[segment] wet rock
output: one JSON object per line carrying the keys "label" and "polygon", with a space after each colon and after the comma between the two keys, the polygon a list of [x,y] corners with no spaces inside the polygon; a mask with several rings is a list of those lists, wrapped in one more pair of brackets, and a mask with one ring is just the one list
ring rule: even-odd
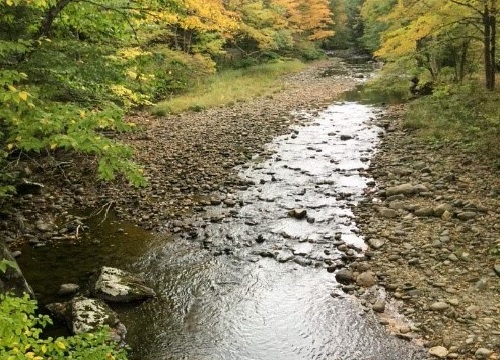
{"label": "wet rock", "polygon": [[354,282],[355,280],[353,273],[350,270],[346,269],[340,269],[335,275],[335,277],[337,281],[338,282],[345,285],[348,285]]}
{"label": "wet rock", "polygon": [[385,301],[381,299],[377,299],[373,305],[372,308],[372,310],[379,313],[383,313],[385,311],[385,307],[386,305]]}
{"label": "wet rock", "polygon": [[288,212],[288,216],[298,219],[304,219],[307,215],[307,210],[305,209],[294,208]]}
{"label": "wet rock", "polygon": [[363,287],[368,288],[372,286],[376,283],[376,278],[372,271],[366,271],[357,276],[356,281],[358,285]]}
{"label": "wet rock", "polygon": [[259,234],[256,240],[257,243],[262,243],[266,240],[265,237],[261,234]]}
{"label": "wet rock", "polygon": [[449,352],[448,351],[445,347],[441,346],[433,346],[435,347],[431,347],[428,352],[431,356],[439,358],[446,358]]}
{"label": "wet rock", "polygon": [[61,284],[58,291],[58,295],[71,295],[76,293],[80,288],[81,287],[77,284],[68,283],[66,284]]}
{"label": "wet rock", "polygon": [[6,266],[6,272],[0,271],[0,293],[5,294],[6,292],[10,292],[20,297],[24,294],[28,294],[32,298],[34,298],[34,294],[32,289],[28,284],[21,271],[15,259],[10,252],[6,245],[0,242],[0,261],[4,260],[10,262],[15,266]]}
{"label": "wet rock", "polygon": [[121,323],[116,314],[106,303],[99,299],[92,299],[84,297],[77,297],[66,303],[53,303],[46,306],[49,311],[56,317],[61,320],[65,321],[72,333],[77,334],[96,331],[106,324],[111,328],[114,340],[118,340],[118,342],[123,342],[125,338],[126,332],[125,326]]}
{"label": "wet rock", "polygon": [[146,286],[144,280],[130,273],[120,269],[109,267],[102,267],[91,283],[91,291],[94,296],[105,301],[116,302],[129,302],[142,300],[156,296],[155,291]]}

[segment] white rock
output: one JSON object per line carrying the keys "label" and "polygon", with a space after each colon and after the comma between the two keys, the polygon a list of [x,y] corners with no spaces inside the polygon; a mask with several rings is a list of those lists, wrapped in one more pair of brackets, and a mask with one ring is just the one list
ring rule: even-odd
{"label": "white rock", "polygon": [[448,351],[445,347],[441,346],[436,346],[429,349],[429,355],[439,358],[444,358],[448,355]]}

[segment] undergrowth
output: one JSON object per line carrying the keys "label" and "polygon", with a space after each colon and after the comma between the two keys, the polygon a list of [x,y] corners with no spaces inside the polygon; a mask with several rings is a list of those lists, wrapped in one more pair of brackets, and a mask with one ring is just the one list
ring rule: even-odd
{"label": "undergrowth", "polygon": [[500,168],[500,115],[500,93],[486,91],[481,84],[472,82],[464,84],[443,85],[435,89],[433,95],[419,98],[411,102],[404,120],[404,127],[409,130],[417,131],[419,135],[431,141],[441,143],[448,143],[455,142],[461,145],[464,150],[483,154],[489,158]]}
{"label": "undergrowth", "polygon": [[161,102],[154,107],[152,113],[158,116],[163,116],[172,113],[179,113],[186,110],[193,111],[199,111],[211,107],[231,105],[238,102],[243,102],[249,99],[261,96],[272,96],[273,93],[283,90],[284,85],[279,76],[289,73],[297,72],[303,69],[305,65],[301,62],[296,60],[294,61],[279,61],[240,69],[226,70],[206,77],[199,81],[198,84],[185,94],[173,97],[166,101]]}

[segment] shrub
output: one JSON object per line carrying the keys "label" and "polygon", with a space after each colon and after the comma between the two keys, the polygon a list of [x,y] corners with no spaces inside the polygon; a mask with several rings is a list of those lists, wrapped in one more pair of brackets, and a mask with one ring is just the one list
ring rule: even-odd
{"label": "shrub", "polygon": [[110,339],[109,329],[105,327],[95,333],[85,333],[68,337],[48,338],[42,338],[42,332],[44,327],[52,322],[48,316],[36,314],[37,303],[26,295],[22,298],[5,295],[0,295],[0,339],[0,359],[5,360],[30,359],[38,360],[49,359],[59,360],[66,359],[97,360],[127,360],[127,354],[125,349],[118,349],[117,344]]}

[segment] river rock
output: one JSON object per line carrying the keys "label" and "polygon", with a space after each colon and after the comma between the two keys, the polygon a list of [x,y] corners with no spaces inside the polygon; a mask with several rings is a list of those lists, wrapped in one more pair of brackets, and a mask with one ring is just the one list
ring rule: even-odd
{"label": "river rock", "polygon": [[457,214],[457,218],[463,221],[465,221],[473,219],[477,216],[477,212],[467,211],[465,212],[461,212]]}
{"label": "river rock", "polygon": [[358,285],[363,287],[368,288],[372,286],[376,283],[376,279],[374,274],[370,271],[366,271],[357,276],[356,281]]}
{"label": "river rock", "polygon": [[382,313],[385,311],[385,307],[386,305],[385,301],[381,299],[377,299],[375,303],[374,303],[372,307],[373,311],[380,313]]}
{"label": "river rock", "polygon": [[293,209],[288,212],[288,216],[298,219],[303,219],[305,218],[307,214],[307,210],[305,209],[300,209],[296,208],[294,209]]}
{"label": "river rock", "polygon": [[352,135],[342,134],[341,136],[340,134],[340,138],[342,141],[346,141],[352,139],[353,137]]}
{"label": "river rock", "polygon": [[120,269],[103,266],[91,282],[91,291],[94,296],[105,301],[116,302],[129,302],[142,300],[156,296],[155,291],[146,286],[143,279],[130,273]]}
{"label": "river rock", "polygon": [[419,217],[426,217],[433,216],[434,214],[434,209],[430,207],[424,207],[416,210],[415,211],[415,215]]}
{"label": "river rock", "polygon": [[58,291],[58,295],[68,295],[75,294],[80,288],[81,287],[77,284],[67,283],[69,284],[61,284]]}
{"label": "river rock", "polygon": [[448,352],[447,348],[446,348],[442,346],[434,346],[429,349],[429,355],[439,358],[446,358],[449,352]]}
{"label": "river rock", "polygon": [[419,190],[423,190],[422,186],[417,185],[417,186],[413,185],[409,183],[405,183],[407,184],[402,184],[397,186],[386,189],[386,195],[387,197],[400,194],[407,195],[415,194],[416,193],[421,191]]}
{"label": "river rock", "polygon": [[385,243],[385,241],[380,239],[374,238],[368,240],[368,244],[371,248],[376,249],[380,249]]}
{"label": "river rock", "polygon": [[443,204],[436,206],[433,210],[434,216],[438,217],[442,217],[445,212],[452,213],[453,211],[453,206],[450,204]]}
{"label": "river rock", "polygon": [[72,333],[77,334],[96,331],[102,326],[107,325],[111,328],[114,341],[123,342],[126,334],[126,328],[120,321],[114,311],[103,301],[99,299],[92,299],[84,297],[76,297],[70,301],[63,303],[56,303],[48,304],[47,308],[53,315],[61,320],[65,321]]}
{"label": "river rock", "polygon": [[499,277],[500,275],[500,264],[496,264],[494,267],[494,271]]}
{"label": "river rock", "polygon": [[476,350],[475,355],[476,358],[480,358],[480,359],[488,357],[492,352],[491,350],[484,348],[480,348]]}
{"label": "river rock", "polygon": [[336,273],[335,277],[338,282],[345,285],[348,285],[354,282],[355,280],[353,273],[350,270],[346,269],[342,269]]}
{"label": "river rock", "polygon": [[392,209],[386,208],[379,208],[378,210],[381,215],[386,218],[394,218],[398,216],[398,215],[397,211]]}
{"label": "river rock", "polygon": [[445,302],[436,302],[432,304],[431,304],[429,308],[433,311],[443,311],[449,308],[449,304]]}
{"label": "river rock", "polygon": [[14,267],[8,266],[7,265],[6,272],[0,271],[0,293],[4,294],[10,292],[17,296],[22,297],[26,292],[31,298],[35,298],[33,291],[27,282],[22,273],[15,259],[10,252],[6,245],[2,242],[0,242],[0,261],[4,260],[8,261],[14,265]]}

